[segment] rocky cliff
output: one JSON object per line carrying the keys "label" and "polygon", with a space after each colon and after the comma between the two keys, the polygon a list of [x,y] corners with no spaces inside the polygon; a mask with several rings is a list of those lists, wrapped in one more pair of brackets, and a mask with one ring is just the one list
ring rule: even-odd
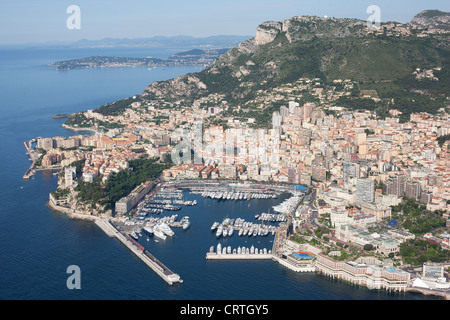
{"label": "rocky cliff", "polygon": [[422,29],[432,29],[450,31],[450,12],[444,12],[437,10],[426,10],[421,12],[414,17],[409,24],[414,27]]}

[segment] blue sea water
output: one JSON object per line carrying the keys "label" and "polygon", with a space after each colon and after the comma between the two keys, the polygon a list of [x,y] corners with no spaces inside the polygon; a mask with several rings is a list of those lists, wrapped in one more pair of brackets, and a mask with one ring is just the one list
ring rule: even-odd
{"label": "blue sea water", "polygon": [[[395,294],[370,290],[331,280],[313,273],[295,273],[272,261],[206,261],[205,253],[219,242],[209,228],[214,221],[220,221],[225,217],[241,217],[251,221],[255,214],[265,211],[279,200],[225,201],[220,202],[187,193],[187,199],[198,199],[198,206],[183,208],[179,213],[180,217],[186,215],[191,218],[191,227],[187,230],[175,230],[175,237],[164,242],[140,240],[148,250],[182,278],[184,284],[169,286],[116,239],[107,237],[94,223],[71,220],[64,215],[50,210],[46,205],[48,194],[56,189],[57,179],[50,173],[38,173],[33,180],[25,181],[21,178],[30,164],[22,142],[40,136],[69,136],[75,133],[60,127],[65,119],[52,119],[51,115],[82,111],[142,92],[147,85],[154,81],[172,78],[190,72],[200,71],[197,67],[145,68],[116,68],[58,71],[47,65],[53,61],[98,55],[151,56],[164,58],[176,52],[176,48],[66,49],[30,48],[26,49],[0,48],[0,169],[0,300],[54,299],[193,300],[379,300],[436,299],[416,294]],[[239,238],[236,233],[232,238],[220,241],[235,248],[239,245],[271,248],[273,237]],[[81,271],[81,290],[69,290],[65,284],[69,275],[65,272],[70,265],[78,265]]]}

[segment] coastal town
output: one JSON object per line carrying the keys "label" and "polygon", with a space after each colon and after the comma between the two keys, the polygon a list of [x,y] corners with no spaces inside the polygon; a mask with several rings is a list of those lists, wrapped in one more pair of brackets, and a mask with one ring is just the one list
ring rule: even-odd
{"label": "coastal town", "polygon": [[[283,245],[318,254],[314,262],[327,275],[343,277],[351,268],[353,282],[360,269],[369,264],[364,257],[355,259],[359,264],[355,266],[345,264],[340,257],[354,258],[354,250],[373,248],[367,252],[377,264],[388,263],[389,268],[409,266],[400,256],[401,245],[406,241],[420,238],[448,253],[450,234],[449,205],[449,142],[445,139],[442,144],[438,138],[449,134],[448,114],[444,111],[436,115],[421,113],[412,115],[409,122],[399,123],[396,110],[391,110],[391,116],[381,121],[370,111],[356,112],[334,107],[333,111],[340,115],[326,114],[326,109],[313,103],[307,103],[301,106],[293,100],[274,112],[272,119],[273,128],[269,130],[251,128],[252,119],[244,122],[231,116],[225,119],[226,125],[213,125],[205,129],[199,149],[194,138],[191,145],[201,161],[175,164],[161,172],[162,181],[204,180],[209,181],[237,181],[243,183],[262,183],[303,186],[314,192],[315,198],[311,205],[303,203],[292,215],[292,230]],[[84,112],[86,118],[122,124],[123,128],[105,129],[95,126],[95,134],[39,138],[35,140],[36,147],[32,152],[40,152],[40,169],[60,169],[58,190],[50,195],[50,202],[57,207],[68,207],[81,214],[114,217],[127,215],[138,201],[121,210],[120,199],[110,211],[99,208],[88,211],[76,201],[78,179],[91,184],[97,177],[105,184],[111,175],[127,169],[129,160],[141,158],[158,158],[160,162],[172,156],[179,145],[184,146],[174,129],[194,127],[199,118],[205,122],[217,113],[226,112],[225,103],[218,103],[221,107],[165,109],[156,108],[150,104],[143,106],[136,103],[122,116],[104,116],[93,111]],[[403,217],[392,211],[407,198],[428,211],[435,213],[441,222],[438,228],[417,234],[389,223]],[[390,290],[402,290],[419,282],[422,287],[432,289],[449,287],[445,277],[448,265],[440,264],[439,277],[428,281],[421,276],[414,283],[409,273],[396,271],[388,276],[401,275],[402,289],[386,286]],[[228,136],[236,137],[236,129],[241,139],[240,153],[211,153],[209,146],[225,148]],[[276,91],[287,94],[288,99],[293,98],[296,90],[318,79],[302,79],[297,85]],[[284,264],[298,267],[306,262],[291,257],[287,260],[279,258]],[[320,90],[314,90],[321,101],[346,92],[327,94]],[[83,162],[78,173],[73,164]],[[311,259],[306,261],[307,268],[313,268]],[[158,124],[148,119],[163,118]],[[343,80],[347,87],[351,91],[351,82]],[[319,240],[320,246],[309,244]],[[437,268],[434,264],[423,269]],[[318,229],[322,234],[317,238]]]}
{"label": "coastal town", "polygon": [[[68,137],[38,137],[24,143],[33,163],[23,179],[31,179],[37,170],[53,170],[58,176],[58,189],[49,195],[49,207],[77,218],[95,220],[108,234],[117,235],[139,255],[144,255],[145,251],[136,240],[144,222],[153,229],[162,222],[148,217],[188,203],[155,199],[165,190],[174,193],[187,190],[211,199],[240,201],[288,194],[293,204],[280,210],[276,228],[268,230],[274,235],[273,247],[256,253],[243,248],[211,247],[205,259],[271,259],[296,272],[317,272],[325,276],[376,289],[399,292],[411,291],[450,297],[450,112],[447,100],[436,112],[406,112],[391,105],[383,111],[352,107],[343,102],[353,96],[370,105],[381,101],[377,90],[363,90],[358,82],[348,79],[336,79],[330,83],[317,78],[302,77],[297,80],[255,93],[254,98],[243,103],[230,101],[225,94],[212,93],[197,99],[178,99],[154,95],[149,88],[141,95],[69,116],[64,126],[79,133]],[[384,30],[374,32],[390,36],[410,36],[411,29],[389,23]],[[440,69],[417,68],[414,72],[416,79],[424,78],[439,81],[435,75]],[[146,262],[166,278],[165,267],[148,253]],[[235,230],[246,232],[242,220],[228,222],[226,231]],[[180,282],[179,275],[170,272],[169,283]],[[192,77],[190,82],[201,90],[205,84]],[[185,227],[186,219],[181,223],[175,220],[166,223],[176,227]],[[120,185],[128,176],[133,177],[133,184]],[[252,87],[255,83],[243,82],[242,87]]]}

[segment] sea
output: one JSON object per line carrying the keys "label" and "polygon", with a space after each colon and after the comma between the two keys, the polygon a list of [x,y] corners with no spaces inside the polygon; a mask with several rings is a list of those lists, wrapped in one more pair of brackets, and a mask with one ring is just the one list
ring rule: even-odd
{"label": "sea", "polygon": [[[254,220],[254,215],[267,211],[283,199],[239,201],[217,201],[186,192],[186,199],[199,201],[196,206],[182,208],[178,213],[180,217],[189,215],[191,224],[188,230],[176,229],[173,238],[158,242],[143,235],[139,240],[152,254],[183,279],[183,283],[170,286],[115,238],[109,238],[95,223],[70,219],[64,214],[50,210],[46,205],[49,193],[57,188],[57,177],[50,172],[39,172],[27,182],[22,178],[30,164],[23,142],[36,137],[69,136],[76,134],[60,126],[66,119],[53,119],[53,115],[84,111],[143,92],[144,88],[152,82],[170,79],[187,73],[200,71],[202,67],[190,66],[156,68],[130,67],[58,71],[47,65],[54,61],[99,55],[166,58],[172,54],[187,49],[174,47],[134,48],[84,48],[0,47],[0,173],[0,300],[7,300],[248,300],[252,301],[261,300],[434,300],[439,298],[412,293],[392,293],[369,289],[330,279],[315,273],[296,273],[273,261],[206,261],[205,254],[220,241],[235,248],[242,246],[272,249],[273,237],[238,238],[237,231],[230,239],[217,239],[210,229],[213,221],[221,221],[226,217]],[[67,269],[75,264],[80,270],[80,289],[69,288],[67,282],[71,274]],[[172,215],[172,211],[162,215]]]}

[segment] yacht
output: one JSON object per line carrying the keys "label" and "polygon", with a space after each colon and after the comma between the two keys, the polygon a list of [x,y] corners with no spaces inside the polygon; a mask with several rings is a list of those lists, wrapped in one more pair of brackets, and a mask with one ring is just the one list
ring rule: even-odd
{"label": "yacht", "polygon": [[134,232],[130,233],[130,235],[133,239],[138,240],[138,236],[137,236],[136,232],[132,231]]}
{"label": "yacht", "polygon": [[191,223],[190,222],[187,218],[183,223],[182,226],[183,230],[185,230],[189,228]]}
{"label": "yacht", "polygon": [[231,225],[228,230],[228,236],[232,236],[232,235],[234,231],[234,229]]}
{"label": "yacht", "polygon": [[153,228],[154,234],[157,237],[163,240],[166,240],[167,236],[165,234],[160,228],[159,224],[157,225]]}
{"label": "yacht", "polygon": [[217,254],[221,254],[222,252],[222,248],[221,243],[218,243],[217,248]]}
{"label": "yacht", "polygon": [[218,225],[220,226],[218,227],[216,233],[216,237],[220,237],[222,234],[223,229],[222,225]]}
{"label": "yacht", "polygon": [[153,234],[153,228],[149,226],[145,226],[143,229],[144,231],[150,235]]}
{"label": "yacht", "polygon": [[159,223],[158,225],[160,228],[162,232],[164,232],[165,235],[170,236],[170,237],[174,235],[174,233],[170,227],[165,223]]}
{"label": "yacht", "polygon": [[219,222],[214,222],[212,226],[211,227],[211,231],[215,230],[219,225]]}

